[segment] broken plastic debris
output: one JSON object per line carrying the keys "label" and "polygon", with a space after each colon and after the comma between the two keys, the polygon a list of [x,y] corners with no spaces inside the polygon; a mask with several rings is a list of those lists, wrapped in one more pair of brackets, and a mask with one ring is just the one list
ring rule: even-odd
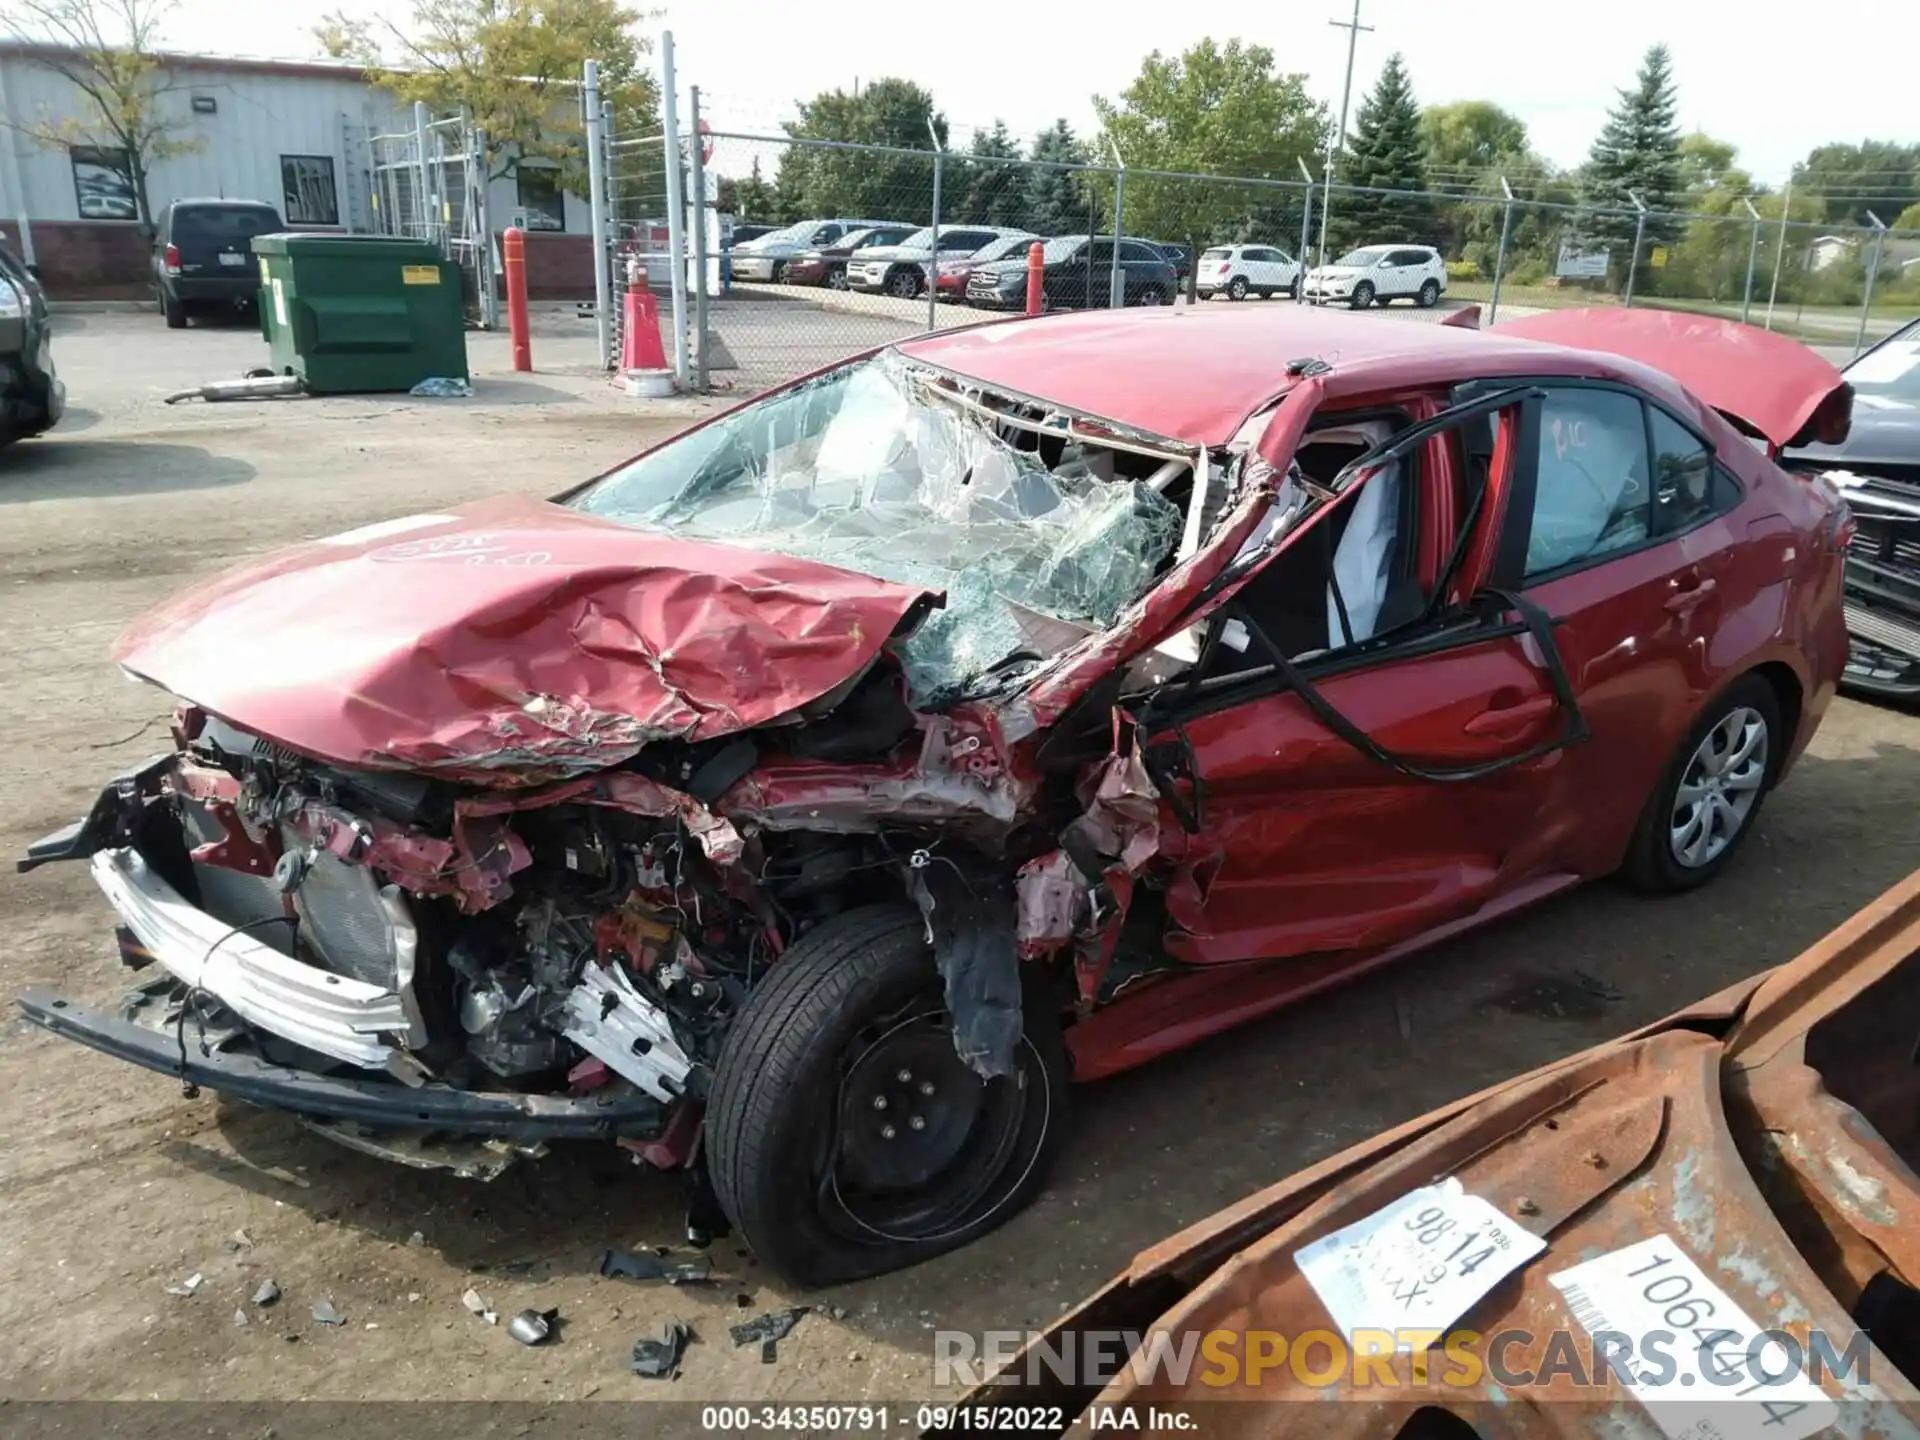
{"label": "broken plastic debris", "polygon": [[223,1242],[223,1246],[228,1253],[237,1253],[243,1250],[252,1248],[255,1243],[245,1227],[235,1231],[227,1240]]}
{"label": "broken plastic debris", "polygon": [[704,1257],[691,1261],[672,1261],[650,1254],[638,1254],[610,1248],[603,1253],[600,1263],[600,1273],[604,1278],[661,1279],[672,1285],[711,1282],[714,1278],[710,1261]]}
{"label": "broken plastic debris", "polygon": [[640,1338],[634,1342],[630,1364],[633,1373],[644,1378],[672,1378],[677,1375],[680,1360],[687,1345],[696,1338],[688,1324],[678,1320],[670,1320],[664,1325],[661,1339]]}
{"label": "broken plastic debris", "polygon": [[324,1298],[315,1302],[311,1308],[312,1317],[318,1324],[336,1326],[344,1324],[342,1317],[330,1300]]}
{"label": "broken plastic debris", "polygon": [[485,1299],[474,1288],[468,1288],[461,1297],[463,1305],[473,1314],[491,1325],[498,1324],[498,1314],[490,1307]]}
{"label": "broken plastic debris", "polygon": [[263,1307],[272,1305],[281,1297],[281,1290],[273,1279],[269,1278],[262,1282],[253,1295],[251,1304]]}
{"label": "broken plastic debris", "polygon": [[233,1313],[232,1322],[236,1327],[248,1327],[251,1322],[244,1308],[236,1308]]}
{"label": "broken plastic debris", "polygon": [[510,1319],[507,1329],[512,1338],[525,1345],[536,1346],[545,1341],[552,1332],[552,1326],[559,1313],[557,1308],[542,1311],[529,1308],[519,1312]]}
{"label": "broken plastic debris", "polygon": [[773,1363],[776,1357],[777,1342],[790,1334],[799,1321],[812,1307],[801,1306],[766,1313],[746,1322],[730,1327],[729,1334],[736,1347],[757,1343],[761,1346],[761,1363]]}
{"label": "broken plastic debris", "polygon": [[177,1296],[186,1297],[191,1296],[203,1282],[203,1275],[199,1272],[195,1272],[179,1283],[165,1286],[166,1293]]}
{"label": "broken plastic debris", "polygon": [[420,1247],[425,1245],[426,1241],[423,1231],[415,1230],[410,1235],[406,1243],[411,1247]]}
{"label": "broken plastic debris", "polygon": [[434,398],[470,398],[473,394],[472,386],[465,378],[431,377],[416,383],[409,391],[411,396]]}

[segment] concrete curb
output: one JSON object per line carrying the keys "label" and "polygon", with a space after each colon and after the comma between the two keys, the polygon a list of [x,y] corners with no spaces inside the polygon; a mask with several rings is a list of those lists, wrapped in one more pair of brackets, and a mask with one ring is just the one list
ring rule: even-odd
{"label": "concrete curb", "polygon": [[111,314],[158,313],[158,302],[137,300],[63,300],[50,298],[47,302],[50,313]]}

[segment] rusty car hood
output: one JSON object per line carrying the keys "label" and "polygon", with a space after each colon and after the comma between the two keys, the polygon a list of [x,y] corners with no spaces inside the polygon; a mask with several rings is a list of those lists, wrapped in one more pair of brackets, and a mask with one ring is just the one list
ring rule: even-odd
{"label": "rusty car hood", "polygon": [[1817,415],[1845,404],[1851,393],[1842,372],[1805,345],[1759,328],[1716,317],[1681,312],[1608,306],[1549,311],[1498,324],[1494,333],[1624,357],[1667,374],[1714,409],[1757,432],[1777,449],[1807,443]]}
{"label": "rusty car hood", "polygon": [[658,738],[703,740],[769,723],[831,693],[864,672],[898,628],[939,599],[936,594],[799,559],[641,530],[522,496],[506,496],[439,513],[384,522],[284,550],[206,580],[141,619],[120,638],[114,656],[127,671],[271,741],[315,757],[362,768],[420,770],[502,786],[539,783],[616,764]]}
{"label": "rusty car hood", "polygon": [[[1883,988],[1902,976],[1909,1000],[1920,955],[1920,873],[1915,873],[1792,961],[1632,1034],[1450,1104],[1283,1180],[1146,1251],[967,1398],[997,1404],[1061,1405],[1066,1433],[1085,1433],[1092,1418],[1128,1406],[1185,1408],[1202,1403],[1210,1436],[1452,1434],[1453,1429],[1399,1429],[1415,1408],[1445,1409],[1481,1435],[1655,1434],[1634,1396],[1607,1375],[1585,1386],[1541,1363],[1556,1333],[1579,1330],[1551,1275],[1658,1236],[1672,1242],[1760,1325],[1798,1338],[1822,1331],[1838,1349],[1864,1329],[1861,1296],[1881,1277],[1909,1286],[1920,1277],[1920,1179],[1865,1115],[1834,1093],[1812,1062],[1811,1033],[1846,1009],[1902,1011]],[[1249,1380],[1179,1378],[1145,1358],[1175,1352],[1183,1336],[1258,1330],[1293,1336],[1328,1332],[1330,1314],[1296,1261],[1301,1248],[1443,1177],[1453,1178],[1546,1241],[1546,1249],[1474,1304],[1456,1324],[1479,1336],[1511,1336],[1504,1363],[1546,1377],[1523,1388],[1481,1382],[1451,1389],[1419,1380],[1407,1352],[1389,1361],[1396,1386],[1348,1373],[1309,1387],[1285,1364]],[[1877,1333],[1869,1385],[1828,1373],[1822,1382],[1851,1435],[1911,1435],[1920,1430],[1920,1389],[1882,1353]],[[1066,1381],[1029,1357],[1119,1331],[1134,1356],[1092,1383]],[[1903,1089],[1872,1109],[1904,1115],[1912,1098]]]}

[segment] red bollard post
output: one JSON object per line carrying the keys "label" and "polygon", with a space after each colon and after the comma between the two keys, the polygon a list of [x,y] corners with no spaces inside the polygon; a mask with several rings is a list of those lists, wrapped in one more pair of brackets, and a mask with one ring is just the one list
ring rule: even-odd
{"label": "red bollard post", "polygon": [[1036,241],[1029,249],[1027,259],[1027,280],[1025,313],[1029,316],[1039,315],[1042,310],[1044,294],[1044,246]]}
{"label": "red bollard post", "polygon": [[517,373],[532,371],[525,265],[525,232],[518,227],[510,227],[503,233],[503,257],[513,368]]}

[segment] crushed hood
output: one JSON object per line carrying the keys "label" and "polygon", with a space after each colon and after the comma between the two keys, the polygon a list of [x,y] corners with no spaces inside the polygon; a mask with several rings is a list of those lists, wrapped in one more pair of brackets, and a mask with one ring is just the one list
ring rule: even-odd
{"label": "crushed hood", "polygon": [[702,740],[772,722],[859,676],[903,623],[940,599],[936,593],[855,574],[825,564],[636,529],[526,497],[508,496],[437,514],[384,522],[282,551],[201,583],[136,623],[120,640],[114,656],[127,670],[268,740],[336,763],[367,768],[422,770],[505,785],[538,783],[615,764],[662,737]]}
{"label": "crushed hood", "polygon": [[1720,318],[1663,310],[1596,307],[1544,312],[1498,325],[1498,333],[1624,357],[1667,374],[1711,407],[1761,435],[1777,449],[1806,443],[1817,429],[1842,432],[1851,391],[1840,371],[1805,345],[1762,329]]}

